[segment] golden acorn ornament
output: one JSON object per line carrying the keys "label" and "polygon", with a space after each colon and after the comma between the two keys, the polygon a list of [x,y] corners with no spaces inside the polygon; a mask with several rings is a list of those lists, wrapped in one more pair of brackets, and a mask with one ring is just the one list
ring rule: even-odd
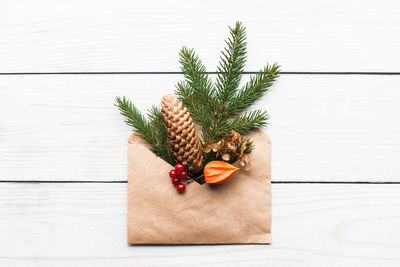
{"label": "golden acorn ornament", "polygon": [[196,132],[195,125],[187,108],[183,106],[183,103],[177,99],[176,95],[167,94],[162,99],[162,112],[164,119],[167,135],[168,143],[177,162],[183,164],[186,169],[193,173],[199,173],[203,168],[203,161],[202,148],[198,136]]}

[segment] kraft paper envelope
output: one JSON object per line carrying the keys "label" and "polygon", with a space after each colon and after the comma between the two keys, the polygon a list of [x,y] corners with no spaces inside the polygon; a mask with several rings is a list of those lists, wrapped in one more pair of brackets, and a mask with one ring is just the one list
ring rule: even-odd
{"label": "kraft paper envelope", "polygon": [[218,185],[200,184],[192,182],[187,185],[186,190],[183,194],[179,194],[171,183],[168,173],[173,167],[153,154],[146,143],[134,134],[129,138],[128,151],[128,244],[228,244],[251,243],[270,243],[271,222],[270,159],[270,138],[258,129],[249,136],[254,140],[255,149],[250,155],[250,160],[252,167],[250,171],[239,170],[230,180],[223,184]]}

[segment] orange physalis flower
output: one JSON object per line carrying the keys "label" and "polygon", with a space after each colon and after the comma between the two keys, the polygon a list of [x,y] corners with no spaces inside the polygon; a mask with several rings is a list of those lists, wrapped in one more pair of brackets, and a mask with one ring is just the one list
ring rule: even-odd
{"label": "orange physalis flower", "polygon": [[235,173],[239,168],[236,167],[226,162],[222,161],[210,161],[204,168],[204,175],[206,183],[213,184],[221,184],[229,180]]}

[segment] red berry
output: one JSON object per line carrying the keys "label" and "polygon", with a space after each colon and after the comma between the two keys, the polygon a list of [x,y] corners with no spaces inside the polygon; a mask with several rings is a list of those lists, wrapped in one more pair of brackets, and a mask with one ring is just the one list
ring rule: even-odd
{"label": "red berry", "polygon": [[184,166],[181,164],[176,164],[175,167],[175,171],[179,173],[183,171],[184,171]]}
{"label": "red berry", "polygon": [[183,183],[179,183],[181,184],[178,184],[176,188],[179,193],[180,191],[180,193],[185,191],[185,185]]}
{"label": "red berry", "polygon": [[179,179],[180,178],[184,179],[187,178],[187,172],[186,171],[182,171],[179,175]]}
{"label": "red berry", "polygon": [[175,170],[171,170],[169,173],[170,178],[177,178],[177,172]]}
{"label": "red berry", "polygon": [[172,180],[172,184],[176,186],[180,184],[180,179],[178,178],[173,178]]}

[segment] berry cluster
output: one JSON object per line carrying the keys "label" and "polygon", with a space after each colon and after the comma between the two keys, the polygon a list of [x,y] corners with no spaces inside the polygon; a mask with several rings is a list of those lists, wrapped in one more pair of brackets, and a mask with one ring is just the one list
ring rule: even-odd
{"label": "berry cluster", "polygon": [[176,186],[177,191],[180,192],[180,193],[185,191],[185,186],[181,181],[181,179],[186,179],[187,177],[187,173],[185,170],[183,165],[181,164],[176,164],[174,169],[169,172],[169,175],[172,180],[172,183],[175,187]]}

